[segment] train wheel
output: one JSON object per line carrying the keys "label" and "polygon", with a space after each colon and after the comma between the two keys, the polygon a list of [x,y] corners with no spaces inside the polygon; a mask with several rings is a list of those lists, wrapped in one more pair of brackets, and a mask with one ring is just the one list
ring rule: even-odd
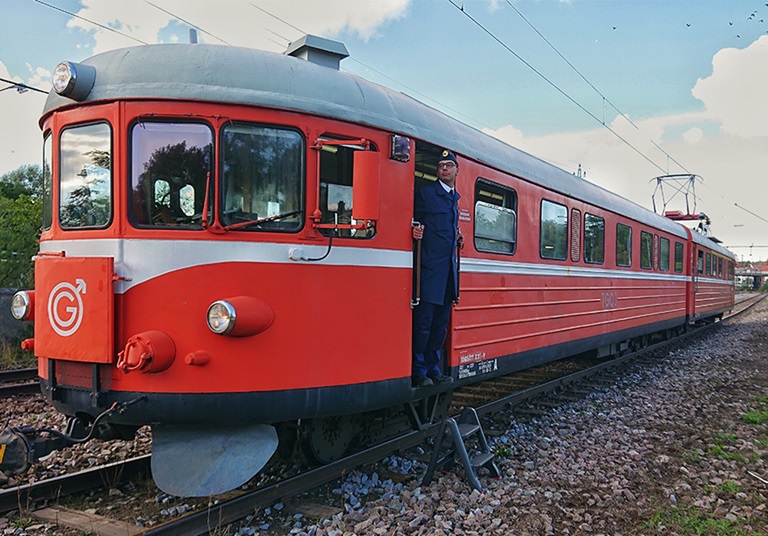
{"label": "train wheel", "polygon": [[347,415],[321,418],[307,419],[302,419],[299,425],[300,432],[299,447],[299,453],[303,460],[310,464],[326,464],[342,458],[347,451],[353,440],[360,430],[361,424],[357,416]]}

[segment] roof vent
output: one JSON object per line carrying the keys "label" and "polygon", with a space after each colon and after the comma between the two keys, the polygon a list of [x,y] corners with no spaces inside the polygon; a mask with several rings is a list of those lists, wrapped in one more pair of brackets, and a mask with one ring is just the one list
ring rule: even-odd
{"label": "roof vent", "polygon": [[290,44],[285,54],[302,59],[320,65],[338,70],[341,60],[349,56],[347,49],[343,43],[311,35],[306,35],[297,41]]}

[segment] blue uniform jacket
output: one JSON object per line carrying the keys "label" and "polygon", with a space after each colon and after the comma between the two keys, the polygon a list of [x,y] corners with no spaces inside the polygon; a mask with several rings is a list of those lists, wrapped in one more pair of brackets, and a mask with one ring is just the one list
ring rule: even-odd
{"label": "blue uniform jacket", "polygon": [[422,242],[421,261],[421,301],[441,305],[447,305],[458,296],[457,257],[456,258],[458,235],[458,194],[455,190],[456,200],[452,199],[450,195],[437,180],[425,186],[415,193],[414,219],[425,226]]}

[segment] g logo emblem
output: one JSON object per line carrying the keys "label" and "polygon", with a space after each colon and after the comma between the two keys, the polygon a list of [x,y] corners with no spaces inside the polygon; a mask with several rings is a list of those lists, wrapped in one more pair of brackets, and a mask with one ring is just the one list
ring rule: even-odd
{"label": "g logo emblem", "polygon": [[81,324],[83,317],[83,305],[81,294],[86,294],[86,283],[81,279],[76,279],[77,287],[67,282],[60,283],[53,288],[49,296],[47,307],[49,323],[54,331],[62,337],[68,337],[77,331]]}

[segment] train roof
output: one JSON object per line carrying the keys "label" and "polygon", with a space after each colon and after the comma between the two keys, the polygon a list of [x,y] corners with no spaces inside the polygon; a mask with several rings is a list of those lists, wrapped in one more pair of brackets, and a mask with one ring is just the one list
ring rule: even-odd
{"label": "train roof", "polygon": [[[406,95],[333,68],[286,55],[237,47],[197,44],[157,44],[118,49],[94,56],[80,63],[96,68],[95,84],[82,102],[137,98],[183,99],[244,104],[290,110],[363,124],[401,134],[451,149],[464,156],[539,184],[544,187],[610,210],[682,238],[687,236],[681,225],[456,120]],[[51,91],[44,106],[43,119],[57,109],[73,105],[77,102]]]}
{"label": "train roof", "polygon": [[735,255],[717,242],[695,230],[691,230],[693,242],[700,245],[708,248],[727,257],[735,260]]}

